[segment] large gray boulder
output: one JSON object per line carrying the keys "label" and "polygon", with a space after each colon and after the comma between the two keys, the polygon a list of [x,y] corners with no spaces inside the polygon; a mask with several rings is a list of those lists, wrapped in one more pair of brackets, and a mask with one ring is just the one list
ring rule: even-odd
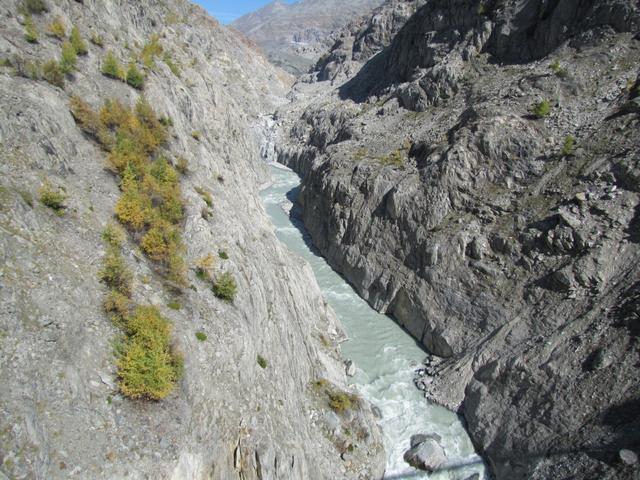
{"label": "large gray boulder", "polygon": [[445,465],[447,459],[444,450],[435,437],[432,435],[412,436],[411,444],[411,448],[404,453],[404,460],[412,466],[416,468],[430,472],[436,471]]}

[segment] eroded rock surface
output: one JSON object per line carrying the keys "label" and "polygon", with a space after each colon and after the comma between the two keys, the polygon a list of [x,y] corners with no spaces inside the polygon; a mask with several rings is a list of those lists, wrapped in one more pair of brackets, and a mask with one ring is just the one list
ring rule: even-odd
{"label": "eroded rock surface", "polygon": [[348,72],[345,77],[326,75],[328,63],[322,64],[319,76],[335,82],[298,83],[290,94],[291,104],[277,111],[283,139],[278,159],[304,175],[300,196],[303,218],[316,246],[375,308],[391,315],[431,352],[443,358],[435,374],[420,382],[427,396],[465,415],[472,439],[498,478],[555,478],[567,475],[633,478],[633,468],[618,459],[621,447],[637,451],[640,386],[635,374],[638,357],[637,302],[640,277],[638,116],[640,43],[636,35],[639,17],[635,1],[544,2],[539,0],[491,2],[433,0],[416,11],[390,43],[355,72],[348,71],[354,48],[345,48],[344,70],[336,54],[332,72]]}
{"label": "eroded rock surface", "polygon": [[[341,328],[324,302],[308,265],[290,255],[278,242],[260,202],[257,189],[269,179],[258,152],[263,138],[260,115],[273,109],[288,89],[288,76],[275,69],[238,34],[224,28],[188,2],[46,1],[50,10],[30,16],[39,34],[38,43],[27,43],[24,32],[28,17],[19,12],[21,2],[3,1],[0,7],[0,226],[0,457],[2,478],[138,478],[207,479],[380,478],[385,465],[380,434],[366,403],[351,418],[362,432],[347,469],[343,464],[341,446],[324,424],[328,401],[316,398],[310,383],[321,377],[343,389],[346,381],[336,341],[342,337]],[[106,153],[77,127],[69,111],[69,97],[76,94],[95,108],[111,97],[131,106],[142,93],[99,72],[108,49],[126,65],[155,34],[169,57],[157,56],[154,67],[147,70],[143,93],[156,111],[171,123],[171,138],[162,153],[173,163],[183,156],[189,164],[180,184],[187,204],[183,233],[188,265],[211,252],[216,256],[213,273],[232,272],[239,289],[233,305],[220,300],[190,268],[187,287],[180,294],[171,289],[131,240],[125,246],[125,261],[134,274],[134,300],[158,306],[173,323],[173,340],[185,358],[184,374],[175,391],[162,402],[132,401],[118,394],[113,347],[120,333],[101,308],[107,288],[97,279],[105,251],[100,233],[112,216],[119,193],[117,178],[106,169]],[[75,24],[89,47],[61,89],[41,79],[31,79],[28,65],[60,57],[61,41],[45,32],[57,16],[69,31]],[[67,192],[66,209],[62,217],[39,203],[37,190],[45,180]],[[210,209],[196,187],[212,195]],[[258,354],[264,359],[265,369],[257,362]]]}

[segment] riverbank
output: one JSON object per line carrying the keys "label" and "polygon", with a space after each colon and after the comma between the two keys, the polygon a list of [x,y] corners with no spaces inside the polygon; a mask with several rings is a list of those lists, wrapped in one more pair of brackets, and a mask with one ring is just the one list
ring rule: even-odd
{"label": "riverbank", "polygon": [[[275,228],[277,237],[288,249],[308,262],[312,269],[324,297],[344,327],[348,338],[341,346],[343,356],[352,360],[357,368],[352,380],[363,397],[378,407],[381,415],[379,422],[382,428],[387,458],[386,478],[425,478],[441,480],[464,479],[477,472],[481,478],[486,478],[485,468],[477,456],[458,415],[427,401],[413,383],[414,370],[419,367],[426,354],[418,344],[399,326],[392,319],[373,310],[338,273],[331,268],[313,246],[300,220],[296,218],[294,203],[300,180],[294,172],[277,164],[271,168],[272,184],[260,193],[265,208]],[[441,443],[448,457],[448,465],[465,465],[429,475],[411,468],[403,460],[403,454],[409,447],[409,439],[412,434],[435,432],[442,437]]]}

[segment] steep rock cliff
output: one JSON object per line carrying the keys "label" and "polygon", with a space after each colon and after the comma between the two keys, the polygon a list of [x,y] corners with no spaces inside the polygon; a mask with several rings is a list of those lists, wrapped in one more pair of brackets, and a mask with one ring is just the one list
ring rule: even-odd
{"label": "steep rock cliff", "polygon": [[390,45],[394,37],[407,21],[425,1],[421,0],[389,0],[373,11],[371,16],[364,16],[355,20],[336,33],[337,39],[328,51],[318,60],[310,76],[312,80],[337,82],[342,81],[356,74],[366,61]]}
{"label": "steep rock cliff", "polygon": [[547,478],[567,475],[631,478],[634,471],[618,458],[620,448],[638,449],[637,420],[640,386],[634,374],[638,359],[636,302],[639,276],[638,211],[639,200],[638,73],[637,5],[631,1],[546,2],[537,0],[489,2],[428,2],[411,17],[389,45],[334,91],[321,83],[294,87],[291,104],[277,113],[287,145],[280,148],[280,160],[304,175],[300,198],[304,220],[317,247],[374,307],[391,315],[431,352],[443,357],[436,376],[417,379],[427,396],[465,414],[472,438],[498,478]]}
{"label": "steep rock cliff", "polygon": [[[86,0],[46,2],[47,10],[38,12],[38,2],[3,2],[0,8],[0,171],[0,306],[0,433],[0,472],[10,478],[171,478],[175,479],[378,478],[384,467],[380,435],[367,405],[343,424],[362,433],[349,468],[340,459],[345,433],[330,434],[322,422],[328,407],[310,385],[321,377],[344,389],[345,381],[337,343],[343,333],[323,300],[309,267],[286,252],[275,237],[256,192],[269,176],[258,154],[262,136],[259,115],[274,108],[288,87],[289,79],[260,56],[242,37],[224,28],[188,2]],[[108,98],[133,106],[142,93],[167,126],[170,137],[161,154],[187,172],[180,180],[186,207],[182,232],[188,270],[186,287],[179,291],[167,282],[129,236],[124,246],[124,260],[133,274],[133,300],[158,307],[172,322],[174,348],[184,353],[184,373],[173,393],[160,402],[127,399],[118,392],[114,347],[121,335],[101,307],[108,288],[98,280],[105,252],[100,233],[113,216],[119,182],[107,167],[106,153],[76,125],[69,109],[72,94],[97,109]],[[43,76],[58,84],[60,78],[41,71],[46,60],[61,58],[62,40],[75,25],[89,50],[63,79],[64,89],[47,82]],[[232,304],[215,297],[210,284],[197,276],[193,263],[210,253],[216,257],[210,274],[232,273],[239,289]],[[119,80],[100,74],[109,50],[124,64],[147,64],[142,92]],[[39,202],[39,189],[44,183],[65,194],[64,208],[57,213]]]}

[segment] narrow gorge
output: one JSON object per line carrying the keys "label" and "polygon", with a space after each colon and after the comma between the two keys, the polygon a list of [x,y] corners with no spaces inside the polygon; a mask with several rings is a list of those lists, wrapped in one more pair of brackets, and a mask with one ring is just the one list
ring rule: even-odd
{"label": "narrow gorge", "polygon": [[275,117],[282,128],[277,160],[302,174],[301,217],[316,247],[376,310],[390,315],[430,352],[443,359],[432,374],[415,379],[428,398],[464,415],[473,442],[496,478],[636,478],[635,451],[638,444],[637,322],[639,265],[638,224],[639,163],[638,134],[639,76],[638,5],[625,1],[433,1],[389,1],[367,19],[352,22],[310,74],[301,77],[291,93],[292,103],[279,109]]}
{"label": "narrow gorge", "polygon": [[296,72],[315,60],[309,72],[294,77],[270,63],[258,45],[234,29],[219,24],[200,7],[183,0],[7,0],[0,4],[0,353],[0,479],[125,478],[209,479],[473,479],[638,478],[640,445],[639,331],[640,275],[640,10],[634,0],[411,0],[363,1],[332,13],[324,0],[302,0],[292,7],[296,23],[289,26],[278,1],[238,25],[260,24],[260,41],[276,64],[290,63]]}

